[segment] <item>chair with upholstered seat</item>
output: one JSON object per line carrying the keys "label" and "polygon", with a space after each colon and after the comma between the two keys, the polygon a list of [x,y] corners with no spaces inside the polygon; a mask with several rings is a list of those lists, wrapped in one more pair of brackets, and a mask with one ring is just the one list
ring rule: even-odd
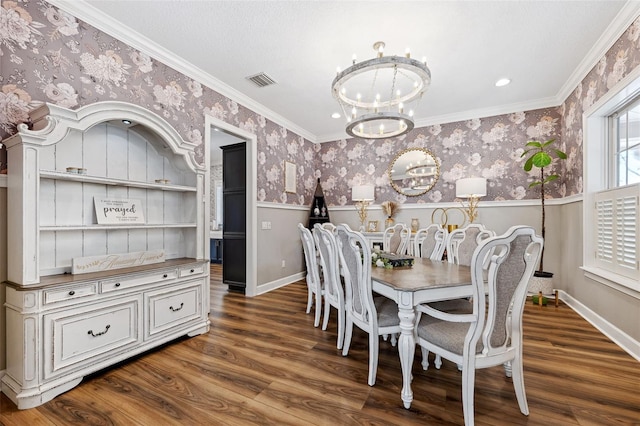
{"label": "chair with upholstered seat", "polygon": [[[468,266],[471,266],[471,259],[476,248],[485,240],[495,235],[495,231],[487,230],[482,224],[470,224],[465,227],[456,229],[448,233],[446,241],[447,251],[447,260],[451,263],[455,263]],[[466,313],[470,312],[472,308],[472,302],[468,299],[464,298],[462,299],[447,300],[430,303],[428,305],[435,309],[452,313]],[[441,364],[441,357],[436,354],[435,364],[438,369]],[[423,351],[423,356],[425,360],[429,352]],[[463,369],[459,364],[458,368]]]}
{"label": "chair with upholstered seat", "polygon": [[413,253],[415,257],[428,258],[432,260],[442,260],[445,248],[448,233],[447,230],[438,224],[433,224],[417,231],[414,238],[414,248]]}
{"label": "chair with upholstered seat", "polygon": [[315,311],[314,326],[318,327],[320,323],[322,307],[323,284],[320,278],[318,258],[314,239],[310,230],[299,222],[298,227],[300,234],[304,253],[307,272],[306,275],[306,280],[308,292],[308,298],[306,311],[307,315],[315,302]]}
{"label": "chair with upholstered seat", "polygon": [[336,227],[337,226],[330,222],[326,222],[320,225],[323,227],[323,228],[328,230],[334,233],[335,233]]}
{"label": "chair with upholstered seat", "polygon": [[447,258],[450,263],[454,263],[469,266],[475,249],[482,241],[490,237],[495,236],[495,231],[487,230],[482,224],[470,224],[465,227],[456,229],[449,233],[447,239]]}
{"label": "chair with upholstered seat", "polygon": [[323,319],[322,330],[326,330],[327,328],[332,306],[336,308],[338,317],[338,327],[337,348],[342,350],[345,324],[345,300],[344,293],[340,277],[340,270],[338,248],[333,232],[320,224],[315,224],[313,232],[320,258],[319,259],[322,272],[324,288],[324,315]]}
{"label": "chair with upholstered seat", "polygon": [[385,229],[383,236],[383,243],[384,251],[400,255],[405,255],[407,252],[411,235],[409,228],[403,223],[398,223],[393,226]]}
{"label": "chair with upholstered seat", "polygon": [[371,252],[368,242],[361,233],[352,231],[348,225],[342,224],[337,226],[337,241],[344,278],[345,288],[346,323],[342,356],[348,355],[354,324],[361,329],[369,334],[369,364],[368,385],[373,386],[376,380],[379,345],[379,336],[400,333],[400,329],[397,304],[393,300],[382,297],[374,299],[372,291],[371,272]]}
{"label": "chair with upholstered seat", "polygon": [[[462,376],[462,400],[465,425],[470,426],[474,424],[474,394],[476,369],[504,365],[507,377],[511,376],[520,410],[525,415],[529,414],[524,385],[522,355],[522,315],[526,298],[528,282],[538,263],[543,243],[542,238],[536,235],[533,228],[525,226],[514,226],[503,235],[486,239],[473,253],[471,261],[473,293],[471,313],[454,313],[438,310],[428,305],[420,305],[417,309],[423,314],[416,327],[416,339],[423,352],[423,369],[428,369],[428,361],[424,351],[430,351],[461,366]],[[487,274],[488,296],[484,298],[485,286],[485,274]],[[488,258],[488,266],[484,268]]]}

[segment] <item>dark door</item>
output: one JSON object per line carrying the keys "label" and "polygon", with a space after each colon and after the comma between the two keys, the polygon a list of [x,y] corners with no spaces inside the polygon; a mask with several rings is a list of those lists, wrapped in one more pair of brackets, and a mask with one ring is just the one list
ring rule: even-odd
{"label": "dark door", "polygon": [[229,290],[245,293],[246,284],[246,142],[222,147],[223,169],[223,251],[224,255],[222,260],[223,270],[223,282],[229,285]]}

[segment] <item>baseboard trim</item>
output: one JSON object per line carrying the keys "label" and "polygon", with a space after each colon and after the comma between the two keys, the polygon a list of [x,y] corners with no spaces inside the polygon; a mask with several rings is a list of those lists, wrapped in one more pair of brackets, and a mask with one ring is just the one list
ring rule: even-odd
{"label": "baseboard trim", "polygon": [[262,294],[263,294],[281,287],[283,287],[299,280],[304,279],[305,275],[304,271],[285,277],[257,286],[256,292],[256,296]]}
{"label": "baseboard trim", "polygon": [[563,290],[559,290],[559,298],[581,316],[635,359],[640,362],[640,343],[624,332],[606,320],[586,306],[574,298]]}

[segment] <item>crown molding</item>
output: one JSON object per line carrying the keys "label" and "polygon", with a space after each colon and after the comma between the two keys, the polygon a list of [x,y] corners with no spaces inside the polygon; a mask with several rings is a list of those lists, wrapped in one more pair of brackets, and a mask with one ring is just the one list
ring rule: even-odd
{"label": "crown molding", "polygon": [[241,104],[253,111],[280,125],[314,143],[318,140],[315,135],[278,114],[244,94],[222,82],[201,69],[183,59],[178,60],[178,56],[155,42],[145,37],[111,17],[105,15],[84,0],[46,0],[50,3],[103,32],[150,56],[154,59],[201,83],[224,96]]}
{"label": "crown molding", "polygon": [[[330,142],[349,138],[343,133],[315,135],[217,79],[194,65],[182,60],[178,61],[175,54],[110,17],[106,16],[84,0],[46,0],[51,4],[64,10],[98,29],[135,48],[197,81],[226,97],[238,102],[246,107],[314,143]],[[640,14],[640,1],[628,0],[606,30],[555,96],[529,101],[430,117],[416,121],[416,128],[505,114],[551,107],[561,105],[590,71]]]}
{"label": "crown molding", "polygon": [[599,38],[588,53],[561,88],[556,96],[557,100],[556,104],[560,105],[568,98],[578,85],[596,65],[598,62],[608,51],[629,27],[640,14],[640,2],[636,0],[628,0],[605,31]]}
{"label": "crown molding", "polygon": [[[416,120],[414,130],[433,125],[460,122],[476,118],[483,118],[497,116],[522,111],[530,111],[544,108],[557,107],[562,102],[558,102],[557,97],[554,96],[540,99],[485,108],[476,109],[429,117],[424,119]],[[319,135],[317,138],[318,143],[330,142],[345,139],[353,139],[346,135],[346,133]]]}

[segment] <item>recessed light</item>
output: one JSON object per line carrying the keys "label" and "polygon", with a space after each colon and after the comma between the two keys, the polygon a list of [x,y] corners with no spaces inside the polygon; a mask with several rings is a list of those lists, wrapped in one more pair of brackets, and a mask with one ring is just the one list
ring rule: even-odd
{"label": "recessed light", "polygon": [[511,81],[510,79],[506,78],[502,78],[497,81],[496,81],[495,85],[496,87],[500,87],[508,85]]}
{"label": "recessed light", "polygon": [[124,119],[122,121],[123,124],[128,125],[132,124],[132,122],[130,120]]}
{"label": "recessed light", "polygon": [[336,119],[341,117],[340,113],[336,112],[335,112],[330,116],[335,119]]}

